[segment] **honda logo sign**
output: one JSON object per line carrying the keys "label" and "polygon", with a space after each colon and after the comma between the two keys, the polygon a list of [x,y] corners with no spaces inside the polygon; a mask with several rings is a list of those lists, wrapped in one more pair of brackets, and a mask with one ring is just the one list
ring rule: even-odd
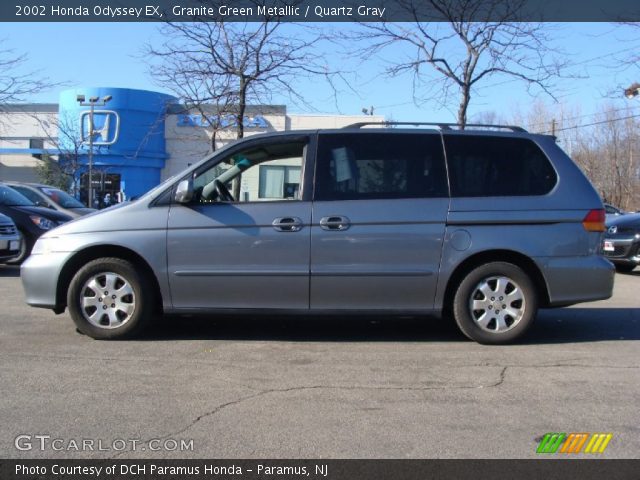
{"label": "honda logo sign", "polygon": [[120,119],[117,112],[109,110],[95,110],[93,113],[93,129],[91,129],[91,111],[82,111],[80,117],[81,132],[83,143],[90,143],[90,137],[92,137],[92,143],[97,146],[114,144],[118,140]]}

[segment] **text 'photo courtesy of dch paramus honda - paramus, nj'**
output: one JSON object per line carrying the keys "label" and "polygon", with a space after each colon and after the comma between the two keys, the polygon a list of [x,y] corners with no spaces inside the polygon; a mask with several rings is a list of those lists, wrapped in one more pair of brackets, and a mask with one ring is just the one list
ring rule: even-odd
{"label": "text 'photo courtesy of dch paramus honda - paramus, nj'", "polygon": [[[518,127],[469,126],[464,130],[445,124],[424,124],[420,127],[357,124],[338,130],[314,130],[262,134],[232,143],[135,200],[68,222],[41,235],[20,271],[28,304],[61,313],[67,309],[80,332],[97,339],[120,339],[138,334],[163,313],[379,314],[392,315],[420,315],[452,318],[467,337],[484,344],[505,344],[520,338],[534,321],[538,309],[609,298],[613,290],[614,267],[602,254],[605,213],[600,197],[574,162],[561,150],[552,136],[531,134]],[[242,188],[243,182],[254,176],[266,176],[259,196]]]}

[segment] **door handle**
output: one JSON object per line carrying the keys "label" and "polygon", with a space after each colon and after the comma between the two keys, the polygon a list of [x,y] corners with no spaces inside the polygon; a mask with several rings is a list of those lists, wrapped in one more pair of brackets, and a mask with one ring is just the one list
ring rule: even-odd
{"label": "door handle", "polygon": [[349,228],[350,224],[350,220],[344,216],[329,216],[323,217],[320,221],[320,225],[322,229],[326,230],[339,231],[343,231]]}
{"label": "door handle", "polygon": [[284,232],[296,232],[301,230],[303,225],[302,220],[297,217],[279,217],[274,219],[272,223],[273,228],[277,231]]}

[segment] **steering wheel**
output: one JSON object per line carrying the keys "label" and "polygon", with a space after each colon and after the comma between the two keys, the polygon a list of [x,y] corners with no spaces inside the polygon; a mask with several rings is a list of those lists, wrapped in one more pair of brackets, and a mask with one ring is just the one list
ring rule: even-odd
{"label": "steering wheel", "polygon": [[224,183],[217,179],[214,179],[214,188],[218,195],[218,200],[226,202],[234,202],[234,199],[232,195],[229,191]]}

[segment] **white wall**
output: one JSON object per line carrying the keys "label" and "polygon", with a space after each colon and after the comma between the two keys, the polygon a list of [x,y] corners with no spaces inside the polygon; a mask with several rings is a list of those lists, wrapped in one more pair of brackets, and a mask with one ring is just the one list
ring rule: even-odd
{"label": "white wall", "polygon": [[[23,111],[19,112],[0,112],[0,149],[29,149],[31,138],[43,139],[44,148],[55,148],[55,142],[48,137],[54,137],[57,114],[52,112],[35,112]],[[38,181],[34,168],[40,161],[29,154],[19,154],[15,153],[5,154],[0,153],[0,180],[11,181],[34,182]]]}

